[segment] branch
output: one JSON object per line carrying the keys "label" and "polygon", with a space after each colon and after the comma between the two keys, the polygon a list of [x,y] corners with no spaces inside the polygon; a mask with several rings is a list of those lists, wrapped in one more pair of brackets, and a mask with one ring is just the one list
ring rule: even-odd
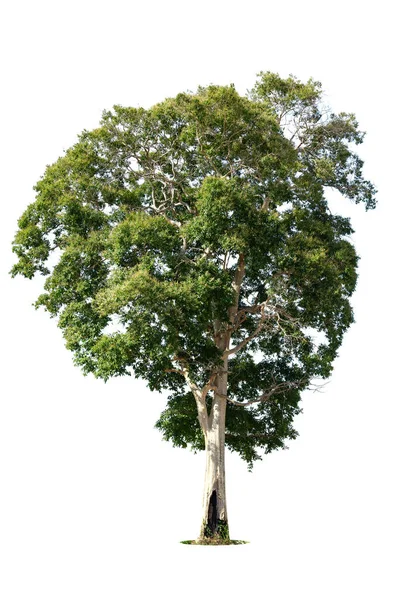
{"label": "branch", "polygon": [[[281,315],[291,322],[296,322],[296,319],[287,313],[282,307],[269,305],[267,300],[263,302],[263,303],[249,307],[245,307],[238,312],[237,316],[240,315],[239,322],[235,324],[231,331],[233,331],[239,328],[241,324],[246,318],[246,312],[256,313],[257,312],[261,312],[261,317],[257,327],[253,332],[233,348],[224,351],[223,358],[236,353],[239,351],[259,334],[265,327],[267,319],[275,318],[279,328],[280,326],[280,319]],[[266,314],[264,310],[268,307],[271,308],[273,312]]]}
{"label": "branch", "polygon": [[169,373],[169,372],[173,373],[177,373],[183,376],[185,376],[184,371],[180,369],[175,368],[172,368],[168,369],[164,369],[164,372]]}
{"label": "branch", "polygon": [[238,344],[233,348],[224,351],[223,358],[236,353],[239,351],[253,339],[261,332],[264,327],[266,317],[261,317],[260,322],[256,329],[252,334],[245,338]]}
{"label": "branch", "polygon": [[223,270],[226,271],[229,261],[229,251],[226,251],[224,255],[223,262]]}
{"label": "branch", "polygon": [[205,436],[209,428],[207,408],[205,399],[208,392],[206,389],[211,382],[211,377],[209,383],[202,390],[191,380],[186,360],[175,356],[174,360],[182,364],[182,369],[176,368],[168,369],[167,371],[177,372],[182,375],[185,379],[194,396],[196,403],[198,414],[198,419],[202,430]]}
{"label": "branch", "polygon": [[237,267],[235,273],[234,282],[233,280],[232,286],[235,292],[234,302],[229,311],[229,321],[232,322],[237,313],[239,301],[241,285],[244,278],[245,272],[245,267],[244,254],[240,253]]}
{"label": "branch", "polygon": [[178,221],[173,220],[169,218],[164,214],[163,215],[164,217],[170,224],[179,228],[182,226],[182,223]]}
{"label": "branch", "polygon": [[204,402],[209,391],[214,390],[215,390],[215,380],[218,374],[217,371],[210,376],[209,380],[206,385],[202,388],[201,393],[201,397]]}
{"label": "branch", "polygon": [[280,394],[291,389],[296,389],[305,383],[305,379],[292,382],[282,382],[273,386],[273,387],[261,394],[257,399],[246,402],[242,402],[231,399],[227,397],[228,402],[237,406],[245,407],[256,403],[269,401],[271,397],[275,394]]}
{"label": "branch", "polygon": [[265,197],[263,201],[263,203],[261,207],[260,211],[264,211],[264,212],[268,210],[271,200],[271,198],[267,197]]}
{"label": "branch", "polygon": [[212,251],[210,247],[207,247],[203,253],[200,257],[200,259],[205,258],[207,258],[212,255]]}

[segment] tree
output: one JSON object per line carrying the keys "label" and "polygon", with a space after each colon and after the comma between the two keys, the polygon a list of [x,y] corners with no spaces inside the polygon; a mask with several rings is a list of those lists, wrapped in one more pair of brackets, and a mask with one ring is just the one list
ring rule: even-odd
{"label": "tree", "polygon": [[303,83],[291,75],[287,80],[269,72],[260,74],[253,90],[243,97],[232,87],[210,86],[166,100],[149,109],[116,107],[103,115],[99,128],[81,133],[78,142],[45,171],[35,188],[38,196],[19,219],[13,249],[19,258],[10,273],[31,278],[37,273],[46,276],[44,290],[35,303],[57,318],[76,365],[102,379],[130,374],[146,379],[151,390],[169,390],[170,396],[156,426],[173,445],[206,451],[206,473],[199,541],[229,542],[225,487],[225,446],[238,453],[251,467],[260,455],[285,446],[285,440],[297,437],[292,422],[300,410],[300,393],[330,373],[344,334],[354,319],[349,299],[356,286],[358,256],[348,237],[353,232],[349,219],[331,213],[325,194],[329,188],[370,209],[375,207],[375,187],[362,176],[362,162],[353,148],[364,140],[354,114],[332,114],[323,104],[321,84],[313,80]]}

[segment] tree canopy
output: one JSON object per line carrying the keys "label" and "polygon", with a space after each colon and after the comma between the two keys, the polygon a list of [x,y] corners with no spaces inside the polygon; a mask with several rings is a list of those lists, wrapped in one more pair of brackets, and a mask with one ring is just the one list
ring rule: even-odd
{"label": "tree canopy", "polygon": [[[11,272],[31,278],[37,273],[45,275],[44,290],[35,303],[57,318],[76,365],[102,379],[129,374],[146,379],[151,390],[169,390],[168,404],[156,424],[166,438],[178,446],[199,450],[205,447],[192,390],[203,390],[206,401],[224,357],[229,356],[226,425],[226,445],[251,465],[254,461],[296,435],[292,421],[300,410],[300,394],[317,378],[328,378],[344,334],[354,319],[349,299],[356,286],[358,257],[349,237],[353,231],[349,219],[331,212],[326,197],[326,189],[336,189],[345,197],[370,209],[375,207],[375,187],[362,176],[362,162],[354,148],[364,140],[354,114],[334,114],[324,106],[321,84],[313,80],[303,83],[291,76],[285,80],[270,72],[260,74],[254,88],[243,97],[233,86],[203,86],[194,93],[181,93],[148,109],[117,106],[103,114],[99,128],[81,133],[77,143],[47,169],[35,187],[36,199],[20,217],[13,247],[18,259]],[[217,342],[229,330],[231,347],[225,349]]]}

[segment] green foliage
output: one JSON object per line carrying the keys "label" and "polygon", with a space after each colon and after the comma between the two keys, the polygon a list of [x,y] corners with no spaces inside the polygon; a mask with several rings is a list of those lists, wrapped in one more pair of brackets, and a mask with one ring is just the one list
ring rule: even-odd
{"label": "green foliage", "polygon": [[222,520],[217,520],[217,535],[223,540],[229,540],[229,531],[228,524],[226,521]]}
{"label": "green foliage", "polygon": [[214,533],[208,523],[204,523],[203,528],[203,532],[204,542],[208,539],[212,538],[216,541],[227,542],[230,540],[229,535],[229,529],[227,521],[218,519],[216,529]]}
{"label": "green foliage", "polygon": [[[285,440],[297,438],[297,434],[292,425],[295,415],[300,414],[299,402],[301,393],[297,390],[292,390],[283,394],[277,395],[273,402],[246,407],[239,406],[227,403],[225,444],[231,451],[236,452],[247,462],[250,472],[256,460],[260,460],[261,456],[257,449],[261,447],[266,455],[276,449],[285,448]],[[175,447],[189,448],[195,453],[205,449],[204,439],[198,419],[196,406],[191,393],[171,395],[166,406],[155,426],[163,433],[164,439],[172,442]],[[258,388],[255,384],[257,375],[254,371],[261,371],[260,366],[249,361],[248,366],[253,368],[253,373],[246,369],[235,369],[229,387],[230,394],[240,397],[249,398],[252,390],[254,398]],[[208,410],[212,402],[208,400]],[[253,383],[253,390],[249,389]]]}
{"label": "green foliage", "polygon": [[[356,286],[358,257],[349,239],[352,229],[348,219],[331,213],[324,192],[332,187],[351,200],[364,203],[367,209],[375,207],[375,188],[362,177],[362,162],[353,149],[364,139],[353,114],[332,114],[322,103],[321,85],[313,80],[303,83],[291,76],[285,80],[273,73],[261,73],[253,90],[244,98],[233,87],[211,86],[173,97],[149,109],[116,107],[104,114],[98,129],[82,132],[77,143],[49,167],[35,187],[36,199],[20,217],[13,247],[18,259],[10,273],[31,278],[37,273],[46,276],[44,291],[35,303],[56,317],[77,365],[100,378],[131,374],[146,379],[151,389],[171,391],[168,403],[156,425],[174,445],[200,451],[204,446],[194,400],[176,366],[185,364],[193,382],[202,387],[222,360],[215,334],[233,326],[231,345],[238,344],[256,330],[261,315],[254,306],[267,307],[266,326],[229,360],[228,397],[238,403],[254,402],[260,395],[284,382],[293,386],[269,395],[266,402],[242,407],[228,403],[226,444],[251,466],[265,452],[284,447],[285,441],[296,436],[292,423],[299,410],[300,394],[315,377],[328,378],[344,333],[354,319],[349,299]],[[229,311],[235,301],[233,282],[240,255],[244,256],[245,270],[235,323],[229,322]]]}

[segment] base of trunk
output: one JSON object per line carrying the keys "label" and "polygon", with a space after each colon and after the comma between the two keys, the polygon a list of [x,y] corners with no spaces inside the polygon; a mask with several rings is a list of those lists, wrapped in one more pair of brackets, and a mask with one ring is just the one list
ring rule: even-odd
{"label": "base of trunk", "polygon": [[229,531],[228,522],[224,520],[216,519],[215,522],[209,522],[204,524],[202,539],[215,540],[222,540],[229,541]]}

